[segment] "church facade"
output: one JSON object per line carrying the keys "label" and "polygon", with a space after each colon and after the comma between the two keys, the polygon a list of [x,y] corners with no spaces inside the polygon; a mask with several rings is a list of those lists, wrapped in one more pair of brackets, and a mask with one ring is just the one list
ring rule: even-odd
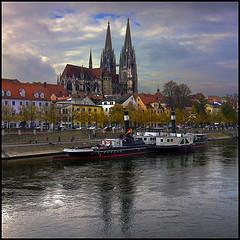
{"label": "church facade", "polygon": [[110,27],[110,23],[108,22],[107,30],[104,49],[102,51],[99,68],[92,68],[92,53],[90,49],[89,62],[89,66],[87,67],[79,66],[68,64],[65,67],[64,72],[57,77],[57,83],[63,86],[67,90],[69,94],[87,93],[93,93],[101,95],[123,95],[131,93],[137,93],[138,91],[137,66],[136,62],[135,51],[132,44],[130,30],[130,24],[128,18],[124,44],[121,51],[119,61],[119,74],[116,73],[116,69],[117,65],[114,50],[112,46],[112,43]]}

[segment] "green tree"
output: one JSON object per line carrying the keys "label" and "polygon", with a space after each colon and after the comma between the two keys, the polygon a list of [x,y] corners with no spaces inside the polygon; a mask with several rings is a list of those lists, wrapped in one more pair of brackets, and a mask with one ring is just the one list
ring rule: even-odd
{"label": "green tree", "polygon": [[223,103],[221,107],[221,112],[225,121],[225,123],[230,124],[235,123],[239,122],[238,121],[237,113],[233,106],[231,104],[227,102],[228,103]]}
{"label": "green tree", "polygon": [[7,122],[7,128],[9,128],[9,122],[11,122],[14,118],[14,110],[12,106],[8,105],[3,105],[2,108],[2,120],[6,122]]}
{"label": "green tree", "polygon": [[124,115],[123,106],[120,104],[115,104],[115,106],[110,109],[110,114],[111,122],[115,124],[122,125],[123,125],[124,119]]}

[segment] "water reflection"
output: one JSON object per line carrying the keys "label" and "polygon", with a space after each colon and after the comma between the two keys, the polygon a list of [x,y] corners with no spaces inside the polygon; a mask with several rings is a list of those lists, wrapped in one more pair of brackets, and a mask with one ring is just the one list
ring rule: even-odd
{"label": "water reflection", "polygon": [[131,235],[131,228],[132,220],[134,216],[133,212],[134,200],[135,191],[136,187],[134,182],[134,171],[135,167],[134,162],[130,160],[131,161],[123,161],[121,164],[121,172],[119,172],[118,177],[118,184],[120,192],[119,193],[119,199],[121,203],[121,218],[120,216],[122,228],[121,229],[124,235],[124,237],[130,237]]}
{"label": "water reflection", "polygon": [[229,237],[237,235],[237,162],[238,156],[236,143],[212,143],[207,151],[188,154],[174,155],[149,156],[133,159],[125,159],[109,161],[99,161],[70,164],[57,164],[50,161],[38,164],[14,164],[3,167],[2,175],[3,237],[22,237],[26,236],[39,237],[43,236],[56,237],[64,236],[93,237],[172,237],[176,236],[181,237]]}

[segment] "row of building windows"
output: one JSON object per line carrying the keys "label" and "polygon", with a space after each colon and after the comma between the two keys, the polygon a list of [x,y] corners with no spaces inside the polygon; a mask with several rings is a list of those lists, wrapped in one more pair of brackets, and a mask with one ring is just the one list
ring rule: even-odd
{"label": "row of building windows", "polygon": [[[76,108],[75,110],[79,111],[82,110],[80,111],[85,112],[86,109],[87,111],[87,109],[83,108],[79,109],[81,108]],[[63,107],[62,112],[64,114],[68,114],[68,109],[65,108],[65,110]],[[88,113],[89,112],[93,111],[92,110],[91,108],[88,108]],[[95,107],[94,112],[97,112],[97,110]],[[61,114],[61,109],[59,111]]]}
{"label": "row of building windows", "polygon": [[103,105],[109,105],[107,104],[114,105],[114,102],[102,102]]}
{"label": "row of building windows", "polygon": [[[24,104],[24,102],[20,101],[19,104],[21,106],[23,106]],[[43,106],[43,103],[39,102],[38,105],[39,107]],[[15,106],[16,104],[16,102],[14,101],[12,101],[12,106]],[[5,105],[9,105],[7,104],[11,102],[9,101],[5,101]],[[26,107],[27,106],[29,106],[29,103],[30,102],[25,102]],[[47,102],[46,101],[45,106],[48,107],[49,103]],[[33,106],[36,106],[35,102],[31,102],[30,103],[32,103]]]}
{"label": "row of building windows", "polygon": [[[88,108],[88,112],[91,112],[93,110],[90,108]],[[82,112],[85,112],[85,108],[81,108]],[[94,112],[97,112],[97,109],[95,107]],[[80,111],[80,108],[75,109],[78,111]]]}

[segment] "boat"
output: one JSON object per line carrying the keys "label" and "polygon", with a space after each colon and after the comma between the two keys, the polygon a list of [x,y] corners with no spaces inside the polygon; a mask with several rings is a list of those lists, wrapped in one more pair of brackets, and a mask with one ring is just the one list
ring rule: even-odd
{"label": "boat", "polygon": [[191,152],[196,150],[197,149],[208,146],[207,145],[208,139],[206,134],[202,134],[196,133],[198,134],[190,133],[176,133],[175,112],[173,111],[171,116],[172,124],[172,132],[166,132],[150,130],[143,132],[137,132],[135,136],[136,139],[144,141],[144,143],[154,148],[155,152],[156,153],[160,153],[165,152],[169,153],[178,151],[179,152]]}
{"label": "boat", "polygon": [[144,141],[145,144],[150,146],[154,149],[156,153],[178,151],[187,152],[193,151],[199,148],[201,148],[207,146],[207,135],[203,134],[199,134],[187,133],[186,134],[180,133],[157,132],[149,132],[139,133],[139,131],[135,137],[140,140]]}
{"label": "boat", "polygon": [[153,150],[152,146],[144,143],[141,139],[137,139],[133,137],[131,128],[129,128],[129,119],[126,110],[124,114],[125,129],[125,133],[122,137],[118,138],[110,139],[102,139],[101,143],[95,146],[85,147],[84,148],[80,147],[64,148],[62,152],[66,154],[66,156],[53,159],[56,160],[80,160],[109,159],[113,159],[121,157],[130,157],[137,156],[152,152]]}
{"label": "boat", "polygon": [[122,157],[137,156],[142,155],[144,154],[152,151],[152,147],[151,146],[146,144],[142,141],[137,139],[136,141],[132,136],[127,134],[127,135],[122,138],[110,139],[103,139],[99,145],[94,146],[86,148],[80,148],[76,147],[70,148],[64,148],[63,152],[67,154],[67,156],[71,158],[72,159],[84,159],[88,160],[93,159],[105,159]]}

